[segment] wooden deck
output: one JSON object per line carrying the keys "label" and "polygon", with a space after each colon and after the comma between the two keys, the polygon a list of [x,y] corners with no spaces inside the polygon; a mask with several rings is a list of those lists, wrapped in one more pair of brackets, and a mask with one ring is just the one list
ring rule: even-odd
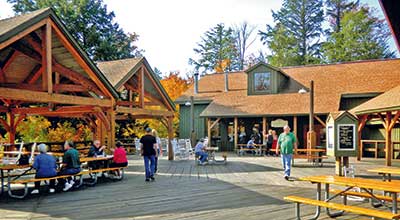
{"label": "wooden deck", "polygon": [[[98,184],[94,187],[89,187],[65,193],[57,193],[53,195],[30,196],[26,199],[22,200],[11,199],[4,195],[0,198],[0,219],[162,219],[244,219],[248,220],[259,219],[294,219],[294,204],[284,202],[283,197],[287,195],[299,195],[313,198],[314,192],[314,187],[311,183],[296,181],[290,182],[283,180],[279,157],[237,157],[232,154],[228,156],[228,165],[196,166],[193,160],[187,161],[167,161],[165,157],[160,160],[160,168],[155,182],[146,183],[144,179],[142,159],[136,156],[130,156],[130,165],[126,172],[126,178],[121,181],[109,181]],[[334,163],[331,159],[326,162],[322,168],[309,165],[305,160],[297,160],[291,176],[298,177],[319,174],[334,174]],[[366,159],[355,164],[357,171],[364,177],[374,175],[366,173],[367,169],[384,165],[384,160]],[[354,215],[347,214],[336,219],[354,219]],[[304,214],[313,212],[314,208],[304,206]],[[320,219],[329,219],[322,211]]]}

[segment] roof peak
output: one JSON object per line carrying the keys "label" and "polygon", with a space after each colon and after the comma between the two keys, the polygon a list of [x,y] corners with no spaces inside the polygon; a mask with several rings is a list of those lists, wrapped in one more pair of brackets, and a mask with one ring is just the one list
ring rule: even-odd
{"label": "roof peak", "polygon": [[96,61],[96,63],[108,63],[120,61],[136,60],[137,61],[142,59],[145,57],[135,57],[131,58],[127,58],[114,60],[104,61]]}

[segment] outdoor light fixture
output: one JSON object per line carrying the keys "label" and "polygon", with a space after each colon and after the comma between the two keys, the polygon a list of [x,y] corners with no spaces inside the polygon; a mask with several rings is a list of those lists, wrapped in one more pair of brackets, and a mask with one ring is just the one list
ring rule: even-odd
{"label": "outdoor light fixture", "polygon": [[187,101],[183,104],[186,106],[191,106],[191,102],[189,101]]}
{"label": "outdoor light fixture", "polygon": [[300,94],[304,94],[308,92],[303,88],[302,88],[297,92]]}

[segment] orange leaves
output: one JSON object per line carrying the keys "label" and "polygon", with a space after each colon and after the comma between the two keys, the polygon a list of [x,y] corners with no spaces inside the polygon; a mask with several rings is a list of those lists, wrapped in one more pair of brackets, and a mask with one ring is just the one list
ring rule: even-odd
{"label": "orange leaves", "polygon": [[170,74],[166,77],[160,81],[162,85],[172,100],[174,100],[180,96],[187,90],[191,83],[191,79],[185,79],[180,76],[179,77],[179,72],[170,72]]}
{"label": "orange leaves", "polygon": [[224,73],[226,68],[230,65],[230,59],[225,59],[218,61],[214,69],[217,73]]}

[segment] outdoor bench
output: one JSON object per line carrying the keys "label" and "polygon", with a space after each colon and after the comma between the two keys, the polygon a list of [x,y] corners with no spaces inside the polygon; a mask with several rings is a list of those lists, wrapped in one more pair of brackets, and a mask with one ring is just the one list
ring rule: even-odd
{"label": "outdoor bench", "polygon": [[[385,219],[398,219],[400,218],[400,214],[394,214],[391,212],[371,209],[355,206],[340,204],[338,203],[328,202],[295,196],[285,196],[284,199],[291,202],[295,202],[296,204],[296,211],[295,211],[298,218],[299,220],[300,218],[300,204],[304,204],[311,205],[319,207],[324,207],[330,209],[340,210],[353,213],[358,214],[374,217]],[[317,215],[314,219],[318,219]]]}
{"label": "outdoor bench", "polygon": [[[78,185],[73,186],[77,188],[81,187],[84,184],[83,179],[83,175],[89,175],[93,178],[91,182],[84,183],[91,186],[94,186],[97,182],[97,173],[101,173],[110,171],[114,171],[121,170],[120,176],[119,180],[123,179],[124,173],[124,168],[127,168],[125,167],[114,167],[112,168],[105,168],[93,170],[85,170],[73,175],[66,175],[58,176],[43,178],[20,179],[10,181],[9,179],[8,184],[8,193],[10,197],[14,198],[18,198],[20,199],[25,198],[28,193],[28,183],[32,183],[40,181],[46,181],[63,178],[74,177],[79,177]],[[11,186],[11,184],[23,184],[24,186],[24,193],[21,195],[17,195],[13,194]]]}

